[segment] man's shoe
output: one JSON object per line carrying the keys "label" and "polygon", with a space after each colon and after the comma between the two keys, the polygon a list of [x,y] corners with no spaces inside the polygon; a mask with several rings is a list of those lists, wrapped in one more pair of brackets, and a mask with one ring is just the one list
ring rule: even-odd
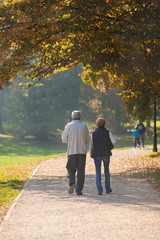
{"label": "man's shoe", "polygon": [[72,184],[69,189],[68,192],[70,194],[72,194],[74,192],[75,184]]}
{"label": "man's shoe", "polygon": [[83,195],[83,193],[82,192],[78,192],[77,195]]}
{"label": "man's shoe", "polygon": [[106,194],[110,194],[108,193],[112,192],[112,189],[108,189],[110,190],[106,190]]}

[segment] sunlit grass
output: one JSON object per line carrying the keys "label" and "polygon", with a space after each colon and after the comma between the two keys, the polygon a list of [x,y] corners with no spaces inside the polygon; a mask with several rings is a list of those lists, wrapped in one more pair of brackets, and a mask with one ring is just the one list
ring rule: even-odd
{"label": "sunlit grass", "polygon": [[[156,122],[156,126],[159,127],[160,127],[160,120],[157,120]],[[154,122],[152,120],[151,122],[151,127],[155,126],[154,125]]]}
{"label": "sunlit grass", "polygon": [[160,157],[160,152],[154,152],[150,153],[144,156],[152,158],[159,157]]}
{"label": "sunlit grass", "polygon": [[54,143],[50,142],[38,142],[31,140],[33,141],[18,141],[13,138],[6,135],[6,139],[4,135],[0,135],[0,166],[6,166],[18,163],[26,162],[30,161],[34,161],[38,159],[43,160],[54,157],[56,153],[57,154],[64,154],[66,151],[66,146],[64,145],[55,145]]}
{"label": "sunlit grass", "polygon": [[0,167],[0,213],[1,217],[3,217],[13,202],[14,200],[18,195],[20,191],[24,186],[25,183],[31,175],[33,171],[36,167],[38,165],[39,161],[38,160],[34,162],[32,162],[15,164],[13,165]]}

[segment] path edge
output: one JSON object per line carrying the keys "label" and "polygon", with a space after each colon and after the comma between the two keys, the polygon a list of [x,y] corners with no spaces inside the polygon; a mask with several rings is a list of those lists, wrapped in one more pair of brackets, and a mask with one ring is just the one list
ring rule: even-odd
{"label": "path edge", "polygon": [[40,168],[41,164],[40,165],[36,167],[36,168],[33,172],[29,179],[27,181],[22,189],[19,194],[13,202],[13,203],[9,209],[7,213],[2,221],[2,223],[0,225],[0,232],[3,228],[3,226],[5,223],[10,217],[12,213],[18,202],[23,195],[28,186],[28,185],[30,181],[38,170]]}

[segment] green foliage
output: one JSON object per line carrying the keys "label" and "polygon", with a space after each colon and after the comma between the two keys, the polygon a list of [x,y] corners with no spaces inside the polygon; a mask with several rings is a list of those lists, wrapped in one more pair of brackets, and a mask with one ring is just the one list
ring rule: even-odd
{"label": "green foliage", "polygon": [[65,124],[71,120],[70,114],[75,109],[80,109],[82,112],[82,120],[95,122],[97,117],[101,116],[106,119],[106,127],[111,128],[113,132],[118,132],[122,131],[123,125],[128,120],[120,98],[115,91],[100,92],[99,90],[94,90],[91,86],[83,84],[79,75],[82,71],[81,67],[76,67],[63,72],[58,73],[55,75],[51,76],[51,80],[48,79],[42,80],[46,83],[40,87],[35,87],[33,86],[29,88],[23,85],[19,86],[21,79],[17,79],[13,86],[5,88],[1,93],[0,99],[3,99],[3,109],[1,109],[1,114],[3,117],[3,122],[7,122],[7,126],[4,124],[6,130],[17,138],[22,139],[26,136],[30,137],[34,137],[37,139],[50,139],[54,137],[64,128]]}
{"label": "green foliage", "polygon": [[63,72],[56,75],[53,77],[52,75],[52,80],[45,80],[45,85],[37,88],[37,87],[26,88],[26,86],[19,86],[20,79],[17,79],[14,85],[9,88],[10,89],[5,89],[4,96],[5,94],[5,100],[4,102],[5,108],[3,112],[4,117],[9,123],[9,131],[17,138],[23,138],[26,136],[34,136],[38,139],[46,139],[50,137],[50,133],[58,132],[57,131],[58,128],[63,128],[65,124],[70,118],[70,114],[73,109],[79,109],[79,99],[80,77],[78,77],[78,70],[74,68],[68,71]]}
{"label": "green foliage", "polygon": [[147,95],[144,93],[145,94],[141,95],[134,96],[124,100],[124,104],[125,104],[128,115],[133,116],[131,117],[135,120],[138,120],[142,122],[146,120],[150,120],[152,117],[152,110],[153,108],[151,99],[149,99]]}
{"label": "green foliage", "polygon": [[97,89],[98,90],[95,90],[88,85],[81,84],[80,99],[80,106],[82,110],[82,113],[84,113],[83,117],[85,120],[95,122],[97,117],[104,117],[106,121],[106,127],[110,129],[115,133],[119,133],[122,132],[124,123],[130,120],[131,119],[126,116],[126,112],[124,108],[121,100],[116,91],[113,90],[111,91],[102,92]]}

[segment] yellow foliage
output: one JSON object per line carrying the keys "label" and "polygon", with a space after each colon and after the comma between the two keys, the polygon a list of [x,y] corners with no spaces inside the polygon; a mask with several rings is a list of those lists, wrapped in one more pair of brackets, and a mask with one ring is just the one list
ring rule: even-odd
{"label": "yellow foliage", "polygon": [[39,87],[45,85],[42,83],[38,83],[40,84],[35,84],[35,87]]}

